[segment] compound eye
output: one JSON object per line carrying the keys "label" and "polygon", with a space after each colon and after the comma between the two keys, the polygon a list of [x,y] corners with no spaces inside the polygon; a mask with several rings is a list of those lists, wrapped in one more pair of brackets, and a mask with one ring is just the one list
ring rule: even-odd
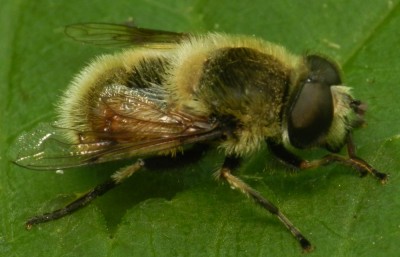
{"label": "compound eye", "polygon": [[299,87],[299,90],[293,99],[288,115],[288,128],[289,138],[292,145],[299,148],[306,148],[317,144],[319,139],[329,131],[333,118],[333,103],[330,85],[337,85],[341,84],[339,73],[335,65],[329,61],[321,57],[312,55],[305,58],[310,71],[306,78]]}
{"label": "compound eye", "polygon": [[313,79],[314,81],[318,81],[328,86],[337,85],[341,85],[342,83],[340,73],[337,65],[333,62],[323,57],[315,55],[307,55],[306,58],[306,62],[309,68],[310,72],[309,77]]}

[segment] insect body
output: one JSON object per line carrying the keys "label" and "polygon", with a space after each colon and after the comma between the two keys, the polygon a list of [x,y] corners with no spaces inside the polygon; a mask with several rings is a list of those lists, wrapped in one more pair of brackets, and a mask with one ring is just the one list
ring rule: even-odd
{"label": "insect body", "polygon": [[[294,56],[282,47],[253,37],[235,36],[213,33],[198,35],[151,30],[113,24],[78,24],[69,26],[65,29],[68,35],[80,41],[98,44],[125,44],[137,46],[113,55],[105,55],[96,59],[75,78],[59,104],[59,119],[55,126],[42,125],[36,132],[26,134],[21,137],[15,161],[18,165],[36,169],[61,169],[128,158],[143,158],[150,155],[173,154],[182,148],[201,142],[216,142],[227,157],[217,175],[253,199],[258,204],[279,218],[307,252],[312,249],[311,244],[293,224],[270,202],[232,173],[244,156],[254,153],[266,142],[274,155],[287,164],[302,169],[313,168],[333,162],[339,162],[353,167],[362,174],[371,173],[384,183],[387,174],[380,173],[355,155],[355,149],[351,139],[352,130],[363,123],[364,104],[352,98],[349,87],[343,86],[338,66],[327,58],[317,55]],[[32,218],[27,222],[27,227],[59,218],[80,208],[95,198],[119,184],[145,164],[140,160],[117,172],[107,181],[64,208]],[[294,147],[300,149],[320,147],[332,152],[319,160],[307,161],[293,154],[289,149]],[[332,154],[338,151],[346,144],[349,157]],[[35,143],[24,146],[27,141]]]}

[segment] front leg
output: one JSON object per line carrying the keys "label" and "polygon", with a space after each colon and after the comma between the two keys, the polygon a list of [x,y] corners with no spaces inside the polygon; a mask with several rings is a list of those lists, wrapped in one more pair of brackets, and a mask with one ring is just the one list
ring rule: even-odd
{"label": "front leg", "polygon": [[369,173],[371,174],[381,181],[381,183],[386,183],[387,179],[387,174],[379,172],[366,162],[362,159],[356,156],[354,144],[352,140],[351,135],[348,135],[346,143],[347,143],[348,158],[335,154],[328,154],[320,159],[309,161],[303,159],[292,153],[283,146],[285,145],[271,141],[267,141],[270,151],[280,160],[286,164],[296,168],[303,169],[309,169],[330,164],[331,163],[338,162],[345,165],[353,168],[359,172],[362,177]]}
{"label": "front leg", "polygon": [[265,198],[262,195],[240,179],[232,174],[232,170],[238,167],[240,162],[240,159],[236,157],[226,157],[222,167],[217,174],[219,178],[226,180],[230,185],[232,187],[239,190],[246,195],[252,198],[257,204],[265,209],[272,214],[278,217],[278,218],[292,234],[300,244],[304,252],[308,252],[312,250],[311,244],[306,238],[293,224],[275,205]]}

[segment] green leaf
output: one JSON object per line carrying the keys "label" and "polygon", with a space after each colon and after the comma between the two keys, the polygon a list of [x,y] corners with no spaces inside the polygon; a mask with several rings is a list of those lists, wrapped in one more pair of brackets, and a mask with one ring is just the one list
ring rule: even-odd
{"label": "green leaf", "polygon": [[[71,78],[91,59],[97,55],[112,50],[77,44],[64,36],[63,27],[68,24],[91,21],[121,23],[131,19],[138,26],[177,31],[202,32],[214,30],[229,33],[254,35],[285,46],[295,53],[301,54],[307,51],[323,53],[339,61],[342,66],[346,84],[352,86],[355,96],[368,103],[367,126],[355,133],[358,154],[380,170],[390,174],[388,185],[381,185],[370,176],[361,179],[349,168],[336,165],[293,174],[274,160],[265,149],[248,158],[237,174],[276,204],[303,232],[317,248],[309,256],[397,256],[400,233],[400,188],[399,184],[400,124],[399,86],[400,74],[400,12],[399,1],[278,1],[269,3],[265,1],[158,1],[154,0],[134,1],[39,1],[18,0],[3,2],[0,11],[0,61],[1,112],[0,119],[0,199],[1,203],[0,256],[303,256],[297,243],[276,218],[257,207],[238,192],[230,189],[228,185],[215,182],[212,175],[224,159],[223,153],[213,149],[191,162],[184,159],[182,164],[138,173],[123,185],[95,201],[87,207],[60,220],[36,226],[30,231],[24,230],[24,223],[29,217],[61,206],[76,193],[84,192],[107,178],[114,170],[125,164],[117,163],[68,170],[62,175],[51,172],[39,172],[16,167],[7,158],[7,148],[19,134],[33,127],[39,122],[55,120],[55,104]],[[312,151],[307,157],[312,158],[325,153]]]}

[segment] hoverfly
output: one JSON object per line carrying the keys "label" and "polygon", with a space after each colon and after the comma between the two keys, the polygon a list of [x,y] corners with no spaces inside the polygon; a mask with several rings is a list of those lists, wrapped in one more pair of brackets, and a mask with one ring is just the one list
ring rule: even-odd
{"label": "hoverfly", "polygon": [[[26,223],[28,228],[36,224],[58,219],[79,209],[125,180],[145,164],[141,158],[161,154],[174,154],[179,149],[206,142],[215,143],[226,156],[217,176],[250,197],[259,205],[278,218],[293,235],[306,252],[312,249],[311,243],[276,206],[231,172],[237,168],[244,157],[258,151],[262,144],[267,144],[271,152],[279,159],[290,166],[301,169],[309,169],[336,162],[352,167],[363,175],[370,173],[384,183],[388,176],[378,171],[356,155],[351,133],[362,124],[365,105],[360,101],[354,99],[349,88],[343,85],[340,69],[336,63],[321,55],[309,54],[302,56],[293,55],[283,47],[257,38],[216,33],[200,35],[139,28],[134,26],[96,23],[84,23],[66,26],[66,34],[78,41],[100,45],[119,45],[128,47],[121,52],[100,56],[95,59],[75,77],[61,100],[58,109],[59,116],[55,125],[42,124],[33,132],[22,134],[15,146],[14,163],[27,168],[45,170],[63,169],[130,158],[137,161],[114,173],[110,179],[63,208],[31,218]],[[309,149],[316,147],[325,148],[329,153],[320,159],[311,161],[304,160],[291,152],[290,148]],[[348,157],[336,153],[347,146]]]}

